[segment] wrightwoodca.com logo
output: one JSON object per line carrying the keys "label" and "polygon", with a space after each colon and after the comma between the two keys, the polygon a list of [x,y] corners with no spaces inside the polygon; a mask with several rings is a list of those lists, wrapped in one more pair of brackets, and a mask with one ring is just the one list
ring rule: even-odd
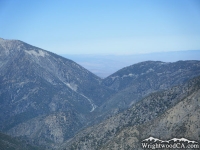
{"label": "wrightwoodca.com logo", "polygon": [[168,140],[164,141],[157,138],[151,137],[148,138],[143,140],[141,144],[142,148],[145,149],[167,149],[165,148],[170,149],[199,149],[200,147],[198,143],[199,142],[193,141],[191,141],[185,138],[175,138]]}

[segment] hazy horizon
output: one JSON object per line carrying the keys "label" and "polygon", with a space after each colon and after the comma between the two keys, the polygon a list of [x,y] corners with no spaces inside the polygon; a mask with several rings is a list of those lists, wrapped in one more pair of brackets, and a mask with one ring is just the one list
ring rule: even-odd
{"label": "hazy horizon", "polygon": [[66,55],[60,55],[68,59],[70,59],[74,61],[98,76],[102,78],[108,77],[108,76],[117,71],[125,67],[144,61],[157,61],[170,62],[174,62],[182,60],[200,60],[200,50],[190,50],[186,51],[183,51],[165,52],[149,53],[145,54],[125,55],[102,55],[92,54],[86,55],[88,54],[82,55],[73,54],[75,55],[70,55],[64,54]]}
{"label": "hazy horizon", "polygon": [[100,1],[99,0],[95,1],[90,0],[82,1],[78,0],[74,1],[41,1],[37,0],[33,1],[19,0],[10,0],[6,1],[0,1],[0,34],[3,39],[16,39],[55,53],[60,55],[65,54],[98,54],[125,55],[140,54],[158,52],[164,52],[190,50],[200,50],[200,18],[200,1],[196,0],[184,0],[180,1],[168,0],[165,1],[155,0],[150,1],[146,0],[142,0],[138,1],[134,0],[116,1],[112,0],[108,1],[104,0]]}

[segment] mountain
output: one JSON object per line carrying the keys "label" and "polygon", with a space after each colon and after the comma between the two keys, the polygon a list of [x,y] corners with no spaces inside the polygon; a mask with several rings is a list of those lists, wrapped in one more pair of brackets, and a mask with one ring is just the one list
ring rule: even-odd
{"label": "mountain", "polygon": [[[62,57],[37,47],[28,44],[18,40],[6,40],[0,38],[0,132],[1,132],[29,144],[34,145],[38,145],[43,149],[59,149],[61,145],[70,149],[76,146],[87,149],[96,149],[103,148],[108,142],[112,143],[118,134],[127,128],[138,127],[146,131],[147,123],[155,121],[160,116],[175,106],[185,98],[195,91],[196,80],[189,80],[192,78],[200,75],[200,61],[180,61],[172,63],[166,63],[158,61],[146,61],[123,68],[110,76],[104,79],[98,77],[73,61]],[[138,140],[143,138],[141,131],[141,136]],[[152,125],[152,132],[155,130]],[[150,127],[153,123],[147,125]],[[90,143],[93,145],[84,145]]]}
{"label": "mountain", "polygon": [[173,86],[178,85],[185,82],[194,77],[200,75],[200,61],[180,61],[172,63],[168,63],[157,61],[147,61],[139,63],[124,68],[111,75],[103,80],[103,84],[111,89],[117,92],[110,98],[101,106],[95,111],[101,113],[101,118],[106,118],[106,117],[119,112],[129,107],[144,97],[153,92],[167,89]]}
{"label": "mountain", "polygon": [[200,60],[200,50],[188,50],[186,51],[177,51],[163,52],[159,52],[140,54],[118,55],[97,55],[93,54],[77,55],[79,54],[71,55],[67,54],[63,55],[62,56],[73,60],[87,69],[100,77],[105,78],[124,67],[141,62],[149,60],[154,61],[173,62],[175,62],[181,60]]}
{"label": "mountain", "polygon": [[23,137],[26,139],[31,139],[33,143],[45,145],[48,143],[52,144],[57,143],[61,143],[72,136],[88,122],[91,112],[105,102],[107,98],[115,92],[100,83],[103,81],[98,77],[71,60],[66,59],[57,55],[33,46],[18,40],[10,40],[0,39],[0,117],[0,130],[5,133],[9,133],[10,135]]}
{"label": "mountain", "polygon": [[40,148],[31,146],[31,145],[23,143],[19,140],[15,138],[13,138],[9,136],[2,133],[0,133],[0,149],[3,150],[41,150]]}
{"label": "mountain", "polygon": [[[130,140],[129,138],[133,137],[135,141],[135,143],[133,142],[134,143],[127,142],[127,148],[129,144],[133,144],[132,147],[137,147],[137,149],[142,149],[140,146],[141,140],[150,137],[150,136],[157,137],[160,139],[164,139],[164,141],[173,141],[178,139],[185,140],[185,138],[192,142],[194,141],[200,143],[200,130],[199,126],[200,122],[199,116],[200,118],[200,108],[199,104],[200,94],[200,82],[199,78],[194,80],[192,81],[196,82],[196,84],[192,86],[194,87],[190,90],[192,90],[190,94],[182,99],[179,103],[169,109],[164,113],[157,118],[145,124],[133,127],[130,127],[122,129],[120,133],[106,145],[103,149],[114,149],[110,147],[115,146],[119,147],[123,145],[122,141],[126,143],[126,141]],[[133,136],[134,132],[140,133],[136,136]],[[120,145],[115,145],[118,141]]]}
{"label": "mountain", "polygon": [[82,150],[92,150],[96,149],[101,150],[121,150],[136,149],[140,150],[142,141],[151,137],[155,137],[155,139],[160,139],[164,140],[171,139],[182,139],[183,137],[191,141],[195,141],[200,142],[200,130],[199,126],[200,122],[200,107],[199,103],[200,97],[200,76],[199,76],[183,84],[162,91],[149,94],[149,95],[133,105],[132,107],[94,126],[88,128],[80,132],[72,139],[67,141],[62,145],[60,149],[68,149],[73,150],[77,149]]}

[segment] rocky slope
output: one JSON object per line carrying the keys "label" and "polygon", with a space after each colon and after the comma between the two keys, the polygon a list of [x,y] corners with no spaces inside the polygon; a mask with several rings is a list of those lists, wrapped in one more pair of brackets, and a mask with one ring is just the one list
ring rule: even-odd
{"label": "rocky slope", "polygon": [[2,133],[0,133],[0,150],[41,150],[40,148],[31,146],[31,145],[24,143],[19,140],[15,138],[13,138],[9,136]]}
{"label": "rocky slope", "polygon": [[199,127],[200,121],[199,117],[200,113],[200,77],[197,77],[182,85],[178,86],[159,92],[153,93],[146,97],[142,100],[135,104],[129,109],[110,118],[97,125],[91,127],[84,130],[78,134],[72,139],[68,141],[62,145],[61,149],[67,149],[92,150],[111,149],[116,150],[135,149],[140,149],[142,140],[151,136],[158,137],[164,140],[172,138],[178,138],[183,137],[195,140],[200,142],[200,129]]}
{"label": "rocky slope", "polygon": [[79,65],[72,61],[38,48],[17,40],[8,40],[0,39],[0,121],[0,130],[14,136],[24,136],[33,140],[42,143],[49,141],[49,143],[59,143],[72,136],[82,127],[87,123],[91,112],[95,110],[99,106],[114,92],[108,88],[101,85],[101,79]]}
{"label": "rocky slope", "polygon": [[105,118],[111,114],[114,114],[120,111],[129,107],[145,96],[151,93],[159,90],[163,90],[182,83],[185,82],[194,77],[200,75],[200,61],[180,61],[172,63],[167,63],[156,61],[146,61],[126,67],[120,70],[103,80],[103,84],[116,91],[116,94],[114,95],[100,107],[96,111],[101,113],[101,118]]}
{"label": "rocky slope", "polygon": [[150,137],[155,137],[163,140],[167,140],[175,138],[184,138],[192,140],[197,142],[200,143],[200,129],[199,124],[200,126],[200,82],[198,81],[194,90],[191,94],[183,99],[176,105],[169,109],[164,113],[160,116],[152,121],[149,122],[142,125],[123,128],[116,136],[105,145],[101,148],[104,150],[107,149],[111,150],[132,149],[130,148],[140,149],[142,150],[141,144],[142,140],[146,139]]}
{"label": "rocky slope", "polygon": [[[88,145],[84,148],[99,149],[106,145],[107,141],[112,142],[112,140],[125,127],[141,125],[153,120],[178,103],[183,98],[187,96],[191,89],[185,85],[175,87],[170,90],[154,93],[157,91],[169,89],[173,86],[181,84],[200,74],[200,61],[181,61],[174,63],[168,63],[148,61],[136,64],[122,69],[107,78],[103,80],[69,59],[66,59],[57,55],[17,40],[6,40],[0,38],[0,131],[23,140],[31,144],[42,146],[42,149],[56,149],[67,140],[68,148],[74,148],[72,143],[76,144],[80,136]],[[70,143],[68,140],[74,136],[76,133],[77,135]],[[85,130],[83,129],[96,123],[96,125]],[[109,117],[109,119],[98,124],[97,123]],[[189,85],[194,86],[190,80]],[[93,139],[87,142],[87,138]],[[82,148],[81,143],[77,146]],[[95,138],[98,132],[98,139]],[[82,130],[84,132],[77,133]]]}

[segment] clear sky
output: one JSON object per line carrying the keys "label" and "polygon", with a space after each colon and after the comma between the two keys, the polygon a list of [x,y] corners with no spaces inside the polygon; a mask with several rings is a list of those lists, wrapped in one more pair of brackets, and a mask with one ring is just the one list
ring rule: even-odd
{"label": "clear sky", "polygon": [[200,50],[200,0],[64,0],[0,0],[0,37],[6,39],[18,39],[33,45],[58,54],[125,54],[146,53],[168,51],[191,50]]}

